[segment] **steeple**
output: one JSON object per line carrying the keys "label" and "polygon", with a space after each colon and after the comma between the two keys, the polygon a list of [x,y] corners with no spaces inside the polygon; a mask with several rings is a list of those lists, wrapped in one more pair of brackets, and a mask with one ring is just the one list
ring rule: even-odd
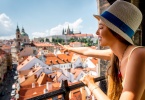
{"label": "steeple", "polygon": [[73,27],[72,30],[71,34],[73,34]]}
{"label": "steeple", "polygon": [[69,28],[69,24],[68,27],[69,31],[70,29]]}
{"label": "steeple", "polygon": [[62,35],[65,35],[64,30],[63,28]]}
{"label": "steeple", "polygon": [[68,24],[67,34],[70,34],[70,29]]}
{"label": "steeple", "polygon": [[22,32],[26,33],[25,32],[25,31],[23,27],[22,28]]}
{"label": "steeple", "polygon": [[17,26],[16,32],[20,32],[18,25]]}

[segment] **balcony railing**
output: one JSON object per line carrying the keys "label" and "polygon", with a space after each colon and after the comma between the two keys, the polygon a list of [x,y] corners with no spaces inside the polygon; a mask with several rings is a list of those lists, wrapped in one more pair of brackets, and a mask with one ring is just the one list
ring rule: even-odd
{"label": "balcony railing", "polygon": [[[45,94],[30,98],[27,100],[42,100],[47,99],[58,96],[58,95],[62,95],[62,100],[69,100],[69,95],[70,91],[80,88],[84,86],[85,86],[85,84],[81,82],[78,82],[78,84],[73,84],[75,85],[68,86],[68,84],[67,80],[63,81],[62,80],[61,88],[57,90],[53,91],[50,92]],[[97,82],[101,81],[105,79],[105,76],[100,76],[102,77],[94,78],[94,81]]]}

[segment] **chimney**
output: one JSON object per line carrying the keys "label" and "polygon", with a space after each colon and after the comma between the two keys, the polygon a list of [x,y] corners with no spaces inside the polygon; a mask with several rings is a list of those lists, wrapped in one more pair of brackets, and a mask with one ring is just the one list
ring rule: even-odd
{"label": "chimney", "polygon": [[48,90],[44,88],[43,92],[44,94],[48,93]]}
{"label": "chimney", "polygon": [[35,88],[35,83],[32,83],[32,88]]}
{"label": "chimney", "polygon": [[46,82],[46,89],[49,90],[47,91],[52,90],[52,82]]}

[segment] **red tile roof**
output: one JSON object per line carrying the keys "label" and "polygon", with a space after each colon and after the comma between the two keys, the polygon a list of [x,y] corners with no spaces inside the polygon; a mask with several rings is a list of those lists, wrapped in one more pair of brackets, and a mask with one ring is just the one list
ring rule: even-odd
{"label": "red tile roof", "polygon": [[51,78],[49,77],[48,76],[48,75],[43,72],[42,72],[37,80],[37,83],[40,85],[46,84],[46,82],[53,82]]}
{"label": "red tile roof", "polygon": [[89,36],[93,37],[93,34],[73,34],[68,36],[77,37],[85,37]]}
{"label": "red tile roof", "polygon": [[46,62],[44,62],[48,65],[54,64],[53,65],[59,64],[63,64],[66,63],[58,58],[59,57],[54,56],[50,56],[46,55]]}
{"label": "red tile roof", "polygon": [[55,46],[49,43],[39,43],[35,42],[34,45],[37,47],[44,47]]}

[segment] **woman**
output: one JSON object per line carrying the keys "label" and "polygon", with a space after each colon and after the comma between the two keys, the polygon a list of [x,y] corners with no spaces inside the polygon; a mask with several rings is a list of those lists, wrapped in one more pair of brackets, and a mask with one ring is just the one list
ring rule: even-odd
{"label": "woman", "polygon": [[123,1],[115,1],[100,17],[99,15],[95,15],[95,16],[99,21],[99,28],[97,32],[98,38],[99,36],[99,41],[101,46],[109,46],[110,48],[111,49],[100,51],[102,50],[98,50],[92,51],[91,49],[87,50],[86,48],[70,48],[64,47],[64,49],[76,52],[82,54],[93,56],[104,59],[111,59],[111,62],[107,72],[108,82],[108,88],[107,95],[103,93],[101,89],[96,85],[92,77],[88,75],[84,76],[82,80],[88,87],[97,100],[145,100],[145,52],[145,48],[133,45],[131,38],[134,34],[140,24],[142,19],[142,15],[138,8],[133,5],[133,4]]}

